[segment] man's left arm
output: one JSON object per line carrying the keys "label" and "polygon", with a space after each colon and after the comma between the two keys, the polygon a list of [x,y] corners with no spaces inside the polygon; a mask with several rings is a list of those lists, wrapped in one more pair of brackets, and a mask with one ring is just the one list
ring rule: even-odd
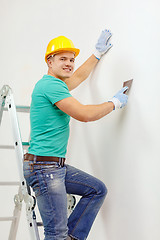
{"label": "man's left arm", "polygon": [[108,52],[108,51],[112,46],[112,45],[109,41],[112,35],[110,31],[106,29],[101,33],[101,34],[95,47],[95,52],[74,72],[72,76],[65,81],[70,91],[77,87],[78,86],[86,79],[87,79],[90,74],[93,70],[98,62],[102,56],[103,55]]}

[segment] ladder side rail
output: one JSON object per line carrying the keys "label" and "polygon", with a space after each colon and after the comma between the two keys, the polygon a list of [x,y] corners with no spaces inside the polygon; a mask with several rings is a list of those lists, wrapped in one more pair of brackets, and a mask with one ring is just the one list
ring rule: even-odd
{"label": "ladder side rail", "polygon": [[23,173],[23,149],[21,137],[20,133],[18,120],[17,116],[16,109],[14,102],[13,96],[11,90],[9,90],[9,92],[7,96],[6,102],[9,114],[10,114],[10,118],[12,127],[13,134],[14,144],[15,149],[18,162],[19,175],[22,187],[22,194],[24,189],[26,191],[24,191],[24,195],[26,194],[27,190],[26,185],[26,184]]}
{"label": "ladder side rail", "polygon": [[1,122],[4,109],[6,97],[10,88],[8,85],[4,85],[0,91],[0,124],[1,126]]}
{"label": "ladder side rail", "polygon": [[2,118],[5,104],[5,100],[6,98],[4,95],[3,97],[1,93],[0,98],[0,126],[1,124]]}
{"label": "ladder side rail", "polygon": [[0,126],[1,124],[2,118],[4,109],[5,101],[6,100],[0,99]]}
{"label": "ladder side rail", "polygon": [[21,184],[22,198],[23,196],[25,203],[26,201],[26,206],[27,220],[28,222],[30,235],[32,240],[40,240],[38,231],[37,226],[35,223],[35,219],[33,210],[28,209],[27,204],[28,200],[33,198],[29,195],[27,190],[27,186],[23,173],[23,160],[24,158],[23,153],[23,149],[20,131],[19,129],[19,125],[16,111],[16,107],[14,103],[13,95],[11,89],[9,89],[9,90],[6,101],[7,106],[9,114],[10,114],[11,123],[13,132],[14,144],[17,157],[19,171],[19,175]]}
{"label": "ladder side rail", "polygon": [[19,189],[18,194],[16,195],[14,200],[15,204],[15,207],[13,213],[13,219],[10,229],[9,237],[8,240],[16,240],[16,237],[19,223],[21,214],[22,206],[22,201],[16,201],[16,196],[17,196],[18,200],[19,198],[19,197],[21,194],[21,187],[19,187]]}

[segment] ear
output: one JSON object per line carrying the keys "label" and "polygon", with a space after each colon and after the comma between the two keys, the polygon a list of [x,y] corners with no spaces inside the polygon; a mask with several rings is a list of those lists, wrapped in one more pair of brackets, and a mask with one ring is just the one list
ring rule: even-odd
{"label": "ear", "polygon": [[48,67],[51,67],[52,66],[52,62],[53,62],[50,57],[48,60],[47,58],[47,63]]}

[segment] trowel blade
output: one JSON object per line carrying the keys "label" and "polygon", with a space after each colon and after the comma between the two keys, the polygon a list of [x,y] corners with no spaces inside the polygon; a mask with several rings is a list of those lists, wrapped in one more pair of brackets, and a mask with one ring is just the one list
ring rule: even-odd
{"label": "trowel blade", "polygon": [[128,89],[123,93],[128,94],[129,91],[131,87],[133,80],[133,79],[126,81],[123,83],[123,87],[126,87],[127,85]]}

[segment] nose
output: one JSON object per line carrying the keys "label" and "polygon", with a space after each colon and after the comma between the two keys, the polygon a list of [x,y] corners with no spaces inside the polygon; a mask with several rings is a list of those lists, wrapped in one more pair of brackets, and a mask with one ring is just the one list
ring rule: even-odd
{"label": "nose", "polygon": [[67,60],[65,63],[66,66],[71,66],[71,64],[70,60]]}

